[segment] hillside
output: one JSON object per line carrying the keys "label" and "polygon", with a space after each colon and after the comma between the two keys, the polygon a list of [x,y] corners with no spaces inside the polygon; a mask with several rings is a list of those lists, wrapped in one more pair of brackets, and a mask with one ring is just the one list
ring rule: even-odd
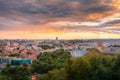
{"label": "hillside", "polygon": [[116,56],[120,54],[110,54],[108,53],[106,54],[99,51],[95,48],[93,48],[91,49],[84,55],[82,56],[84,57],[97,56],[103,56],[101,57],[110,56]]}

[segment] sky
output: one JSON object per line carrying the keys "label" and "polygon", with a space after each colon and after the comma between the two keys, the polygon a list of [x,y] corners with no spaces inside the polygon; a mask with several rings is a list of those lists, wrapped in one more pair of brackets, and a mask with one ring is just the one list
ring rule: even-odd
{"label": "sky", "polygon": [[116,39],[120,38],[120,0],[0,0],[0,39],[55,39],[55,37],[59,37],[61,39]]}

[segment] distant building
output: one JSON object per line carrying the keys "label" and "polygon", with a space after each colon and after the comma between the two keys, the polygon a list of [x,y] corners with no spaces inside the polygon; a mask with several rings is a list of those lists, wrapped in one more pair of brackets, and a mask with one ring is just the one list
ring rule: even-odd
{"label": "distant building", "polygon": [[98,42],[98,47],[103,47],[103,42]]}
{"label": "distant building", "polygon": [[3,65],[10,64],[11,64],[11,60],[12,60],[16,57],[1,57],[0,60],[0,64],[5,64]]}
{"label": "distant building", "polygon": [[0,41],[0,53],[4,54],[5,53],[5,49],[7,45],[7,43],[3,41]]}
{"label": "distant building", "polygon": [[10,46],[11,44],[11,42],[9,41],[7,41],[7,46]]}
{"label": "distant building", "polygon": [[0,64],[6,65],[7,64],[11,64],[13,66],[18,66],[24,64],[22,63],[32,64],[32,60],[30,59],[24,59],[13,57],[1,57],[0,60]]}
{"label": "distant building", "polygon": [[34,74],[31,76],[32,80],[37,80],[37,75]]}
{"label": "distant building", "polygon": [[32,64],[32,60],[30,59],[25,59],[18,58],[11,60],[11,65],[13,66],[17,66],[21,65],[25,63],[30,64]]}
{"label": "distant building", "polygon": [[58,38],[59,37],[56,37],[55,42],[58,43],[59,43]]}
{"label": "distant building", "polygon": [[56,41],[58,41],[58,37],[56,37]]}

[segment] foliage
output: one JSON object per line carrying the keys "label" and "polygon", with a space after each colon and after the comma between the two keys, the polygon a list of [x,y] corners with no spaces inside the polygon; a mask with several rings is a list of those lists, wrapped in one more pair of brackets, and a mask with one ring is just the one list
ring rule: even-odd
{"label": "foliage", "polygon": [[32,54],[32,53],[28,51],[27,54]]}
{"label": "foliage", "polygon": [[52,71],[50,71],[45,75],[44,76],[44,77],[48,78],[43,80],[120,80],[120,55],[109,55],[103,54],[98,51],[95,49],[91,49],[90,52],[89,52],[85,55],[81,57],[73,59],[68,59],[66,63],[64,68],[62,68],[62,72],[60,68],[60,70],[56,70],[56,69]]}
{"label": "foliage", "polygon": [[[16,66],[16,67],[11,67],[9,66],[9,67],[7,67],[5,69],[3,69],[1,73],[3,75],[7,76],[7,78],[6,78],[7,80],[30,80],[30,73],[26,65],[23,65],[23,66]],[[5,77],[4,77],[5,78]],[[7,78],[8,78],[8,79]]]}
{"label": "foliage", "polygon": [[[120,69],[119,65],[115,65],[118,64],[120,64],[120,62],[118,58],[120,58],[120,56],[117,57],[113,55],[106,55],[101,53],[95,49],[92,49],[92,51],[91,49],[89,53],[84,56],[73,60],[71,61],[67,61],[67,64],[65,69],[66,71],[66,80],[115,80],[113,79],[118,80],[120,80],[119,76],[120,76],[119,74],[118,76],[119,72],[119,69]],[[118,69],[115,71],[118,71],[117,74],[114,70],[114,69]],[[115,72],[116,74],[113,73]]]}
{"label": "foliage", "polygon": [[9,76],[2,75],[0,75],[0,80],[13,80],[10,78],[7,77]]}
{"label": "foliage", "polygon": [[17,54],[10,54],[9,57],[19,57],[19,54],[15,53]]}
{"label": "foliage", "polygon": [[89,50],[89,52],[83,56],[78,58],[71,58],[70,53],[61,49],[56,51],[48,53],[40,53],[38,57],[38,61],[33,61],[32,67],[30,68],[31,70],[28,69],[27,65],[25,64],[22,66],[11,67],[8,64],[6,68],[2,70],[0,77],[0,80],[29,80],[30,75],[30,70],[33,73],[37,72],[38,73],[39,73],[37,80],[120,80],[120,55],[110,55],[104,54],[100,52],[95,49],[93,49]]}
{"label": "foliage", "polygon": [[47,53],[40,53],[38,57],[38,60],[40,61],[33,63],[32,68],[33,66],[33,71],[34,71],[41,74],[46,73],[51,70],[55,69],[59,69],[63,67],[64,67],[65,61],[69,58],[71,58],[71,56],[69,52],[65,51],[63,49],[57,50],[53,52]]}
{"label": "foliage", "polygon": [[45,50],[48,49],[56,48],[54,46],[44,45],[41,45],[37,47],[40,47]]}
{"label": "foliage", "polygon": [[63,68],[59,69],[60,70],[56,69],[52,70],[54,71],[49,71],[47,75],[47,79],[50,80],[65,80],[65,69]]}

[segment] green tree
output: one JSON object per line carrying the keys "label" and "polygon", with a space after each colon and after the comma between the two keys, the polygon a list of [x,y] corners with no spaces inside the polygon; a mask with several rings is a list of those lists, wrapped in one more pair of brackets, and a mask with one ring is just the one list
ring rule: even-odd
{"label": "green tree", "polygon": [[30,77],[30,72],[27,67],[28,66],[18,66],[14,67],[6,67],[6,68],[2,70],[2,74],[8,76],[9,79],[16,80],[31,80],[29,79]]}
{"label": "green tree", "polygon": [[40,53],[38,57],[38,62],[34,64],[33,62],[32,66],[33,72],[36,72],[42,74],[46,73],[51,70],[56,69],[58,69],[63,68],[67,59],[71,58],[71,56],[69,52],[65,51],[62,49],[58,50],[57,50],[53,52],[45,53]]}
{"label": "green tree", "polygon": [[116,80],[120,80],[120,55],[118,55],[115,61],[112,69],[113,69],[113,78]]}

